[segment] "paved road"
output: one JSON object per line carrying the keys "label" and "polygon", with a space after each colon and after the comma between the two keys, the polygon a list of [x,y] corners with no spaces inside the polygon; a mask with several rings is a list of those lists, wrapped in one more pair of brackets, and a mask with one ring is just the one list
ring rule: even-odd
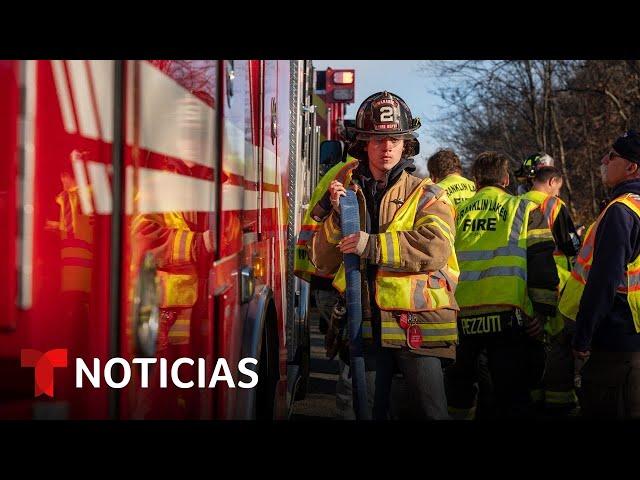
{"label": "paved road", "polygon": [[311,370],[307,394],[305,399],[294,402],[291,420],[327,420],[336,418],[336,384],[338,377],[338,363],[336,359],[330,361],[325,357],[324,336],[318,329],[319,317],[316,307],[310,309],[311,345]]}

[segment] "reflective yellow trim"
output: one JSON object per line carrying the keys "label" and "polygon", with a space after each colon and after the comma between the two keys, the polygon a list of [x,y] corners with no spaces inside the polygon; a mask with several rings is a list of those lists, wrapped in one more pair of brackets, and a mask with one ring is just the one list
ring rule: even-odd
{"label": "reflective yellow trim", "polygon": [[546,229],[533,229],[528,231],[527,240],[527,245],[530,246],[546,241],[553,241],[553,237],[551,232],[548,228]]}
{"label": "reflective yellow trim", "polygon": [[185,256],[183,260],[186,261],[191,261],[191,253],[194,235],[195,233],[191,231],[190,231],[185,234],[187,235],[185,247]]}
{"label": "reflective yellow trim", "polygon": [[460,408],[448,406],[448,412],[450,416],[453,420],[471,420],[475,419],[476,407],[466,408]]}
{"label": "reflective yellow trim", "polygon": [[453,235],[448,225],[441,218],[436,215],[430,214],[426,215],[416,222],[414,229],[416,229],[424,225],[429,224],[434,226],[439,229],[452,245],[454,244]]}
{"label": "reflective yellow trim", "polygon": [[394,267],[400,267],[401,263],[401,254],[399,240],[397,232],[390,232],[392,237],[393,245],[394,261],[393,263]]}
{"label": "reflective yellow trim", "polygon": [[572,389],[569,391],[545,391],[545,403],[555,405],[565,405],[576,404],[578,401],[575,391]]}
{"label": "reflective yellow trim", "polygon": [[381,263],[386,264],[388,264],[387,249],[387,245],[386,236],[383,232],[382,234],[378,234],[380,241]]}
{"label": "reflective yellow trim", "polygon": [[180,256],[179,254],[181,237],[184,231],[180,230],[176,230],[174,235],[173,244],[172,254],[172,258],[175,262],[180,260]]}
{"label": "reflective yellow trim", "polygon": [[529,287],[528,288],[528,293],[531,300],[536,302],[545,304],[550,305],[557,305],[558,300],[558,296],[556,291],[551,291],[551,290]]}
{"label": "reflective yellow trim", "polygon": [[[419,327],[427,329],[452,329],[457,328],[457,322],[447,322],[445,323],[419,323]],[[381,323],[383,328],[395,328],[393,327],[399,328],[399,325],[397,321],[383,321]]]}
{"label": "reflective yellow trim", "polygon": [[[423,341],[456,341],[458,338],[457,334],[450,335],[435,336],[427,335],[422,335]],[[383,334],[383,340],[397,340],[406,341],[406,333],[398,334],[391,333]],[[423,327],[423,323],[419,326]]]}
{"label": "reflective yellow trim", "polygon": [[323,227],[325,232],[325,235],[329,243],[334,244],[338,244],[341,238],[341,230],[333,226],[333,216],[328,216],[323,223]]}

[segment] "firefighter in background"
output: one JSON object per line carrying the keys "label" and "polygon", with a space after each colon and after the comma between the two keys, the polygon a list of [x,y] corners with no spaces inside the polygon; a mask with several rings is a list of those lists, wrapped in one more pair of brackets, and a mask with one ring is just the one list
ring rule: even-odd
{"label": "firefighter in background", "polygon": [[428,170],[432,181],[444,189],[451,200],[456,206],[463,201],[469,199],[475,194],[476,188],[474,182],[462,176],[462,166],[459,158],[453,150],[449,149],[440,149],[429,158],[427,162]]}
{"label": "firefighter in background", "polygon": [[478,355],[486,350],[494,397],[495,413],[497,417],[527,417],[533,415],[533,404],[529,390],[540,381],[544,370],[544,346],[541,340],[545,316],[554,316],[556,311],[558,278],[553,260],[553,238],[542,213],[533,202],[509,194],[505,189],[509,182],[509,160],[503,155],[496,152],[483,152],[474,160],[472,172],[477,189],[475,196],[458,205],[455,248],[460,264],[460,275],[456,298],[460,307],[458,323],[460,338],[456,364],[447,371],[448,400],[451,411],[458,418],[473,418],[475,408]]}
{"label": "firefighter in background", "polygon": [[[457,154],[451,149],[440,149],[427,160],[427,165],[430,176],[433,182],[445,189],[446,193],[456,207],[462,202],[472,197],[476,191],[476,187],[474,182],[462,176],[462,167],[461,162]],[[477,401],[479,407],[477,410],[482,414],[490,411],[493,397],[490,379],[490,375],[488,371],[486,352],[482,352],[479,356],[478,363],[478,386],[479,393]]]}
{"label": "firefighter in background", "polygon": [[[358,109],[355,128],[357,141],[350,148],[349,153],[360,161],[349,184],[333,180],[329,187],[332,211],[312,237],[310,249],[310,258],[319,271],[326,274],[335,274],[334,286],[343,293],[346,286],[342,256],[346,253],[358,254],[362,260],[362,292],[363,336],[365,343],[365,359],[368,381],[375,377],[375,389],[367,394],[374,399],[373,418],[384,419],[388,417],[392,381],[395,364],[403,374],[411,397],[415,401],[420,418],[441,419],[448,418],[443,378],[443,365],[455,359],[457,305],[454,296],[457,279],[457,262],[453,248],[454,209],[444,190],[427,179],[422,180],[411,173],[416,170],[412,157],[418,153],[419,146],[415,132],[420,126],[401,97],[388,92],[379,92],[367,98]],[[360,209],[361,232],[343,238],[340,229],[340,197],[345,194],[347,187],[356,192]]]}
{"label": "firefighter in background", "polygon": [[[580,246],[580,239],[566,205],[559,197],[563,182],[562,174],[554,165],[553,158],[544,153],[536,153],[528,157],[523,163],[516,176],[526,179],[526,185],[530,187],[529,191],[522,194],[522,198],[532,201],[538,205],[552,233],[555,245],[554,258],[559,279],[558,291],[561,296]],[[566,328],[561,313],[557,312],[555,316],[547,319],[544,328],[548,342],[548,350],[545,373],[541,387],[532,392],[534,400],[545,406],[546,412],[557,416],[574,412],[577,407],[577,398],[574,387],[574,364],[570,346],[573,333],[573,323],[568,324]]]}
{"label": "firefighter in background", "polygon": [[[213,260],[213,232],[208,229],[209,213],[188,211],[140,214],[134,216],[131,222],[132,272],[137,272],[146,254],[151,251],[155,260],[160,287],[160,319],[158,333],[157,357],[167,358],[169,364],[181,357],[190,357],[194,351],[201,351],[204,347],[197,344],[202,333],[194,328],[201,326],[208,316],[207,305],[207,279],[209,266]],[[153,386],[140,396],[136,417],[167,418],[186,418],[197,415],[197,390],[185,390],[170,386],[165,389],[155,388],[159,383],[157,379],[151,379],[149,384]],[[193,171],[204,167],[191,162],[167,159],[164,170],[184,175],[203,176]],[[154,374],[158,374],[159,370],[155,369]]]}
{"label": "firefighter in background", "polygon": [[601,172],[603,181],[612,191],[612,199],[587,232],[559,305],[560,311],[566,316],[575,320],[575,332],[573,340],[573,352],[577,362],[588,360],[582,370],[581,412],[587,417],[640,418],[640,133],[631,130],[618,138],[602,159]]}
{"label": "firefighter in background", "polygon": [[538,152],[527,157],[523,162],[518,170],[513,173],[518,183],[516,187],[516,194],[521,195],[526,193],[531,190],[533,183],[533,172],[540,168],[554,166],[554,161],[551,156],[543,152]]}

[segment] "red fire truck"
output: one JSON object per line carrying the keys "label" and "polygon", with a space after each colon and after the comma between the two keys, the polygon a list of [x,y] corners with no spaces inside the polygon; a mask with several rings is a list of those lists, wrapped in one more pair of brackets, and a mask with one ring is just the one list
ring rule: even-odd
{"label": "red fire truck", "polygon": [[[310,172],[318,162],[319,132],[312,103],[313,69],[310,61],[147,61],[0,61],[0,218],[4,226],[0,246],[0,418],[286,418],[297,387],[308,371],[307,284],[292,275],[293,245],[314,181]],[[206,379],[210,377],[218,359],[225,358],[237,386],[239,360],[248,357],[257,358],[258,386],[251,389],[232,388],[229,382],[218,382],[215,388],[180,388],[158,382],[158,367],[151,367],[148,380],[134,364],[131,379],[124,388],[75,386],[73,359],[82,357],[88,365],[95,359],[102,365],[117,357],[130,361],[143,357],[204,359]],[[67,349],[69,367],[55,369],[55,395],[34,397],[34,369],[21,367],[21,350]],[[195,367],[182,364],[178,375],[194,379]]]}

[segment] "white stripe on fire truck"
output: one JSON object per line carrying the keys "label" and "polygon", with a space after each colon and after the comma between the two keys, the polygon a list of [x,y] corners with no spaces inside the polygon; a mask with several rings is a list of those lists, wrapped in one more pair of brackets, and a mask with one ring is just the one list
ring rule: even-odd
{"label": "white stripe on fire truck", "polygon": [[24,89],[25,94],[24,109],[21,116],[22,130],[20,140],[22,151],[23,172],[21,180],[21,218],[22,230],[19,240],[19,295],[18,304],[21,309],[31,309],[33,297],[33,275],[34,219],[35,171],[35,124],[37,79],[36,78],[36,60],[23,60],[24,70],[24,83],[21,85]]}
{"label": "white stripe on fire truck", "polygon": [[79,128],[83,137],[94,139],[99,139],[99,134],[96,122],[95,114],[90,94],[89,83],[86,68],[84,64],[84,60],[66,60],[68,68],[75,101],[76,112],[79,124]]}
{"label": "white stripe on fire truck", "polygon": [[91,195],[84,167],[84,163],[79,152],[75,151],[71,152],[72,162],[72,166],[75,179],[78,185],[79,199],[83,215],[89,215],[93,214],[93,208],[91,200]]}
{"label": "white stripe on fire truck", "polygon": [[134,77],[134,69],[136,61],[130,60],[126,60],[126,80],[125,84],[126,96],[126,120],[125,118],[126,130],[125,141],[127,145],[131,146],[134,142],[134,119],[133,115],[134,97],[134,87],[133,83]]}
{"label": "white stripe on fire truck", "polygon": [[224,135],[223,156],[223,170],[239,175],[245,175],[245,150],[247,147],[244,130],[225,118],[224,123],[224,127],[225,131]]}
{"label": "white stripe on fire truck", "polygon": [[244,176],[245,180],[252,182],[258,182],[258,158],[259,148],[248,141],[245,141],[245,157]]}
{"label": "white stripe on fire truck", "polygon": [[[225,211],[242,210],[244,207],[244,201],[246,192],[242,186],[233,185],[229,184],[222,184],[222,210]],[[253,192],[257,195],[257,192]]]}
{"label": "white stripe on fire truck", "polygon": [[276,192],[264,191],[263,192],[262,208],[267,209],[265,208],[273,209],[271,208],[276,208]]}
{"label": "white stripe on fire truck", "polygon": [[95,209],[97,214],[110,214],[112,211],[112,196],[105,164],[89,161],[87,164],[87,168],[94,198]]}
{"label": "white stripe on fire truck", "polygon": [[[258,201],[258,191],[254,190],[244,189],[244,209],[249,210],[256,210],[259,208]],[[223,206],[224,204],[224,197],[223,199]]]}
{"label": "white stripe on fire truck", "polygon": [[61,60],[52,60],[51,62],[56,90],[60,105],[63,119],[63,124],[66,132],[73,135],[77,130],[72,109],[72,104],[69,89],[64,70],[64,66]]}
{"label": "white stripe on fire truck", "polygon": [[100,129],[104,141],[109,143],[113,141],[113,91],[114,69],[114,61],[110,60],[89,60],[88,64],[91,71],[91,77],[93,83],[98,111],[98,118],[100,122]]}
{"label": "white stripe on fire truck", "polygon": [[[137,196],[135,206],[132,200],[127,200],[127,207],[134,207],[137,213],[159,213],[177,211],[191,211],[210,212],[214,211],[215,186],[214,182],[154,169],[144,168],[139,168]],[[128,189],[128,196],[133,194],[132,189]],[[125,212],[129,214],[133,213],[134,208]]]}
{"label": "white stripe on fire truck", "polygon": [[125,210],[126,214],[130,215],[133,213],[134,207],[134,167],[127,165],[125,173]]}
{"label": "white stripe on fire truck", "polygon": [[276,153],[266,148],[262,150],[264,151],[263,161],[263,182],[265,183],[276,184]]}
{"label": "white stripe on fire truck", "polygon": [[215,131],[213,109],[165,74],[147,62],[139,62],[140,78],[139,101],[139,142],[141,148],[214,168],[214,157],[213,140]]}

